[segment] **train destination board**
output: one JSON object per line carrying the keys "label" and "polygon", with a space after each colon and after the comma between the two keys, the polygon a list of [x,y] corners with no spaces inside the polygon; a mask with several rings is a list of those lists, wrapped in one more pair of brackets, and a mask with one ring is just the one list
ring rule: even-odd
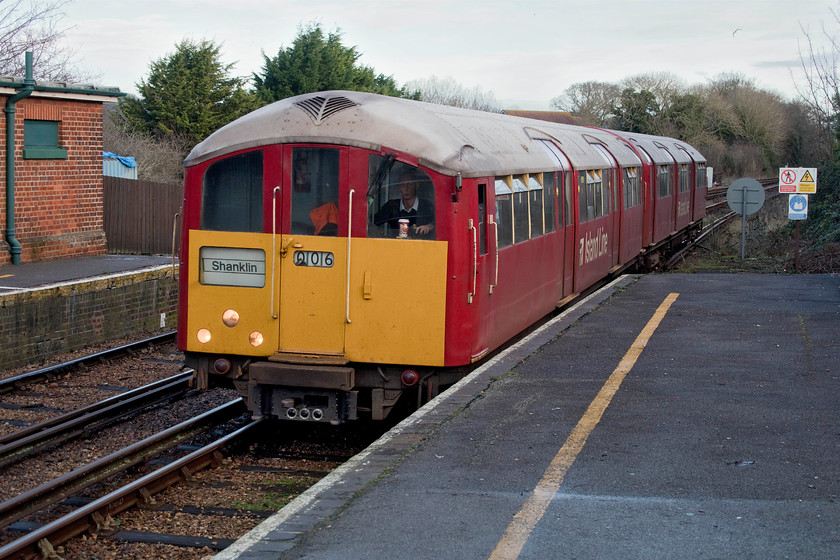
{"label": "train destination board", "polygon": [[204,285],[209,285],[262,288],[265,284],[265,252],[261,249],[230,247],[215,247],[205,246],[200,248],[199,253],[200,266],[199,271],[199,282]]}
{"label": "train destination board", "polygon": [[779,193],[800,194],[816,194],[817,168],[780,168],[779,173]]}

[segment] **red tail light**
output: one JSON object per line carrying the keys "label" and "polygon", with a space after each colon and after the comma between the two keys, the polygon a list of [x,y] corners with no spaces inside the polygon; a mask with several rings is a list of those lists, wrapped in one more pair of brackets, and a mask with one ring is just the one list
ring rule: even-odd
{"label": "red tail light", "polygon": [[401,382],[406,386],[410,387],[415,385],[419,382],[420,378],[419,374],[415,370],[407,369],[402,372],[401,377]]}

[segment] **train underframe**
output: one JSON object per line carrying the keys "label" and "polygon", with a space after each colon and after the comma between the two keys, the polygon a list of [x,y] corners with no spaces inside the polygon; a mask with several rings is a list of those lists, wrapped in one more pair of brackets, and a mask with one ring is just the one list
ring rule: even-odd
{"label": "train underframe", "polygon": [[385,365],[348,363],[339,365],[318,363],[323,360],[313,357],[310,363],[281,362],[237,356],[212,356],[188,353],[185,364],[196,371],[196,387],[200,389],[215,387],[233,387],[242,396],[253,418],[274,418],[284,420],[338,424],[359,419],[384,420],[398,403],[415,409],[438,395],[440,391],[459,380],[466,372],[460,368],[440,369]]}

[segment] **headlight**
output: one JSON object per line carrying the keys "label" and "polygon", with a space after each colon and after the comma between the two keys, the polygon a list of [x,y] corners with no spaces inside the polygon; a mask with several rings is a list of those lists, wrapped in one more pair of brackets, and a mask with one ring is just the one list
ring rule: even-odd
{"label": "headlight", "polygon": [[240,318],[238,312],[232,309],[227,309],[223,314],[223,322],[226,326],[231,327],[235,327],[238,323]]}
{"label": "headlight", "polygon": [[253,331],[249,336],[249,341],[252,346],[256,347],[260,346],[263,342],[263,335],[257,331]]}
{"label": "headlight", "polygon": [[199,342],[205,343],[209,342],[211,338],[211,334],[209,330],[205,328],[203,328],[198,331],[196,335]]}

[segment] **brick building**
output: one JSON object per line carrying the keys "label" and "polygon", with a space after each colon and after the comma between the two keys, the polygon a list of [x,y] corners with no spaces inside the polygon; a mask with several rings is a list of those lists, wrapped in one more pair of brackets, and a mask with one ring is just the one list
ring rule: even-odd
{"label": "brick building", "polygon": [[4,108],[4,122],[0,130],[0,224],[4,234],[0,240],[0,265],[11,263],[16,264],[83,255],[97,255],[106,253],[106,243],[103,225],[103,103],[116,101],[122,94],[118,89],[36,82],[31,80],[31,64],[24,79],[0,77],[0,103]]}

